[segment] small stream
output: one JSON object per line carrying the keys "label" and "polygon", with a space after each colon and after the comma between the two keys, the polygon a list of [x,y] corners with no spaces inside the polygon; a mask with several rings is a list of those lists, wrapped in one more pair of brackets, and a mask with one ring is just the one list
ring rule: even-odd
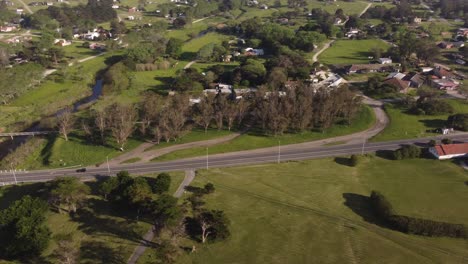
{"label": "small stream", "polygon": [[[97,100],[102,95],[103,83],[103,79],[98,79],[92,89],[92,93],[91,95],[80,100],[73,104],[73,112],[77,112],[81,106],[89,104]],[[9,153],[13,151],[27,140],[30,137],[16,137],[12,140],[7,140],[0,143],[0,160],[6,156]],[[41,130],[40,123],[38,122],[27,129],[23,132],[35,132]],[[62,114],[66,109],[60,109],[53,115],[58,116]]]}

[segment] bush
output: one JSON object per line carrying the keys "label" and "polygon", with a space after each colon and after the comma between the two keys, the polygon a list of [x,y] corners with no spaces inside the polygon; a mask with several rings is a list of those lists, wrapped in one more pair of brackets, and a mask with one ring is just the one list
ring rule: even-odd
{"label": "bush", "polygon": [[154,184],[152,185],[152,189],[153,193],[160,194],[161,194],[168,191],[171,183],[171,178],[169,174],[165,173],[160,173],[157,177]]}
{"label": "bush", "polygon": [[431,100],[426,100],[421,102],[417,102],[416,106],[412,109],[409,111],[412,113],[418,115],[424,114],[429,115],[436,115],[449,114],[454,112],[454,110],[452,106],[446,101],[438,99],[429,99]]}
{"label": "bush", "polygon": [[414,145],[406,145],[401,148],[395,151],[394,154],[394,159],[397,160],[408,159],[415,158],[419,158],[421,155],[421,149],[418,147]]}
{"label": "bush", "polygon": [[441,140],[441,143],[444,144],[452,144],[452,140],[449,138],[445,138]]}
{"label": "bush", "polygon": [[359,161],[359,157],[358,156],[353,154],[353,156],[352,154],[349,160],[349,165],[353,167],[357,166]]}
{"label": "bush", "polygon": [[391,228],[406,233],[427,236],[444,236],[458,238],[468,238],[468,233],[466,227],[461,224],[455,224],[430,220],[399,215],[396,215],[393,210],[392,206],[385,196],[378,192],[372,190],[370,197],[370,203],[371,209],[376,216]]}
{"label": "bush", "polygon": [[437,145],[437,141],[435,140],[430,140],[428,144],[430,147],[435,147],[433,146]]}
{"label": "bush", "polygon": [[452,127],[456,129],[464,131],[468,131],[468,114],[456,114],[448,117],[447,124],[447,126]]}

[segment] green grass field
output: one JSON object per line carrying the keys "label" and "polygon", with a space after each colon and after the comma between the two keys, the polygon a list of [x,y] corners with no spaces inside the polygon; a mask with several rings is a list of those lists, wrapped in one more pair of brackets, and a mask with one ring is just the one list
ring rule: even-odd
{"label": "green grass field", "polygon": [[[84,166],[101,164],[106,161],[107,156],[110,160],[111,159],[126,152],[120,151],[113,139],[109,138],[106,145],[102,145],[89,143],[85,138],[87,137],[78,133],[69,135],[69,141],[65,141],[62,137],[49,137],[43,146],[31,155],[27,161],[22,164],[22,169],[56,168],[74,166]],[[129,139],[125,147],[125,151],[131,150],[141,144],[141,141],[134,139]]]}
{"label": "green grass field", "polygon": [[[388,104],[386,106],[386,112],[390,119],[390,123],[387,128],[371,140],[374,141],[384,141],[409,138],[429,137],[429,136],[437,135],[433,133],[427,131],[429,130],[433,130],[437,128],[441,128],[445,126],[445,122],[449,115],[439,115],[435,116],[425,115],[418,116],[405,113],[406,109],[402,109]],[[457,100],[449,100],[455,110],[455,113],[468,113],[468,102]]]}
{"label": "green grass field", "polygon": [[148,150],[154,150],[163,148],[176,145],[177,144],[183,144],[193,142],[213,139],[230,135],[234,132],[226,130],[218,130],[213,128],[208,130],[206,133],[203,129],[195,128],[188,132],[175,142],[174,141],[168,142],[160,142],[160,144],[159,145],[155,145],[147,149]]}
{"label": "green grass field", "polygon": [[[249,133],[244,134],[228,142],[216,145],[209,148],[209,154],[216,154],[237,151],[276,146],[280,143],[284,145],[289,144],[299,143],[316,140],[333,137],[349,134],[367,129],[375,123],[375,116],[370,108],[366,107],[361,112],[358,118],[353,122],[351,126],[336,125],[324,133],[320,132],[307,132],[295,134],[285,134],[281,136],[267,136]],[[155,161],[161,161],[192,157],[204,155],[206,152],[206,148],[197,147],[185,150],[176,151],[162,156],[155,159]]]}
{"label": "green grass field", "polygon": [[[132,216],[125,215],[112,209],[100,196],[93,195],[89,195],[86,205],[91,213],[73,219],[67,214],[62,214],[50,211],[47,221],[49,227],[52,232],[52,239],[50,244],[46,250],[42,255],[43,259],[52,262],[34,262],[37,263],[60,263],[53,255],[54,251],[57,247],[57,237],[67,235],[71,235],[76,245],[80,250],[80,263],[125,263],[133,251],[140,241],[141,236],[147,232],[151,227],[150,223],[142,221],[134,221]],[[0,187],[0,210],[5,208],[12,202],[19,199],[25,194],[41,196],[41,190],[45,190],[43,184],[36,183],[5,187]],[[173,194],[184,178],[184,172],[170,172],[171,184],[169,193]],[[19,262],[7,262],[0,259],[0,263],[6,264],[21,263]],[[97,185],[93,182],[88,183],[94,190]],[[157,174],[144,175],[147,177],[156,177]]]}
{"label": "green grass field", "polygon": [[324,51],[318,58],[321,63],[330,65],[335,64],[352,64],[369,63],[369,56],[373,56],[371,50],[374,48],[381,48],[385,50],[390,46],[381,40],[377,39],[366,39],[364,40],[339,40],[333,43],[331,47]]}
{"label": "green grass field", "polygon": [[[370,223],[371,219],[364,196],[369,196],[371,190],[377,190],[386,195],[398,213],[413,216],[468,225],[468,212],[465,205],[468,194],[465,183],[468,179],[468,175],[463,169],[449,161],[421,160],[392,161],[372,156],[363,158],[357,167],[342,165],[331,158],[275,165],[271,164],[200,171],[192,185],[201,186],[209,181],[217,188],[214,194],[207,196],[207,208],[224,210],[230,220],[231,237],[226,241],[205,245],[188,241],[183,245],[190,248],[196,243],[197,251],[193,253],[183,253],[176,263],[369,263],[461,263],[459,256],[468,257],[468,251],[465,239],[431,238],[404,234]],[[447,255],[440,251],[451,251]]]}

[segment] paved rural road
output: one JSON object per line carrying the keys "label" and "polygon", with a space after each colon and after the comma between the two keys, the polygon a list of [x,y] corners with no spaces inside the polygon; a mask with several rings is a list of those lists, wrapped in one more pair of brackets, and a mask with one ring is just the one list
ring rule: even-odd
{"label": "paved rural road", "polygon": [[248,151],[243,151],[184,159],[172,161],[140,164],[126,164],[111,166],[109,172],[106,166],[96,167],[88,167],[86,172],[78,173],[73,169],[65,169],[43,170],[13,173],[4,171],[0,173],[0,185],[14,183],[16,178],[17,182],[30,182],[47,181],[59,176],[76,176],[86,178],[92,178],[100,176],[114,175],[122,170],[126,170],[133,174],[143,174],[167,171],[180,171],[218,167],[223,167],[236,166],[297,160],[302,160],[365,153],[388,150],[394,150],[405,144],[425,144],[431,139],[435,139],[450,138],[458,142],[468,142],[468,133],[458,133],[460,134],[443,135],[427,138],[413,139],[371,143],[365,143],[365,139],[360,143],[354,143],[347,145],[323,146],[312,147],[306,144],[297,144],[281,146],[281,149],[277,147],[259,149]]}

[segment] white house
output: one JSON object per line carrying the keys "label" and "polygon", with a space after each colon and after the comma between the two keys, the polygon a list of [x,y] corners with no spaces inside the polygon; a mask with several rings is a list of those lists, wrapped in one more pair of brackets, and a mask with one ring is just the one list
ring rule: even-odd
{"label": "white house", "polygon": [[119,9],[119,5],[112,5],[112,7],[111,5],[112,9]]}
{"label": "white house", "polygon": [[468,152],[468,143],[463,143],[459,144],[455,144],[437,145],[433,147],[429,148],[429,152],[436,158],[440,160],[450,159],[452,158],[463,157],[467,156]]}
{"label": "white house", "polygon": [[378,60],[380,64],[391,64],[393,62],[391,58],[379,58]]}

